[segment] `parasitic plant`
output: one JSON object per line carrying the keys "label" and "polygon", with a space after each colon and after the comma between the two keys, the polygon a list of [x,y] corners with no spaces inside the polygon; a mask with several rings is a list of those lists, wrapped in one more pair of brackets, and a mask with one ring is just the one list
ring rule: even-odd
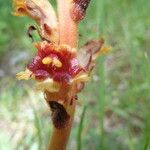
{"label": "parasitic plant", "polygon": [[78,30],[77,30],[79,22],[85,17],[86,10],[91,0],[57,0],[57,15],[53,8],[48,0],[13,0],[14,11],[13,14],[17,16],[28,16],[35,20],[38,26],[30,26],[28,29],[28,34],[32,39],[32,31],[36,29],[42,41],[36,42],[32,42],[37,50],[37,53],[32,60],[26,67],[25,71],[18,73],[17,76],[18,80],[24,79],[26,80],[31,79],[35,80],[35,84],[36,88],[44,93],[44,97],[52,112],[53,131],[48,148],[50,150],[65,150],[70,133],[74,116],[75,109],[77,100],[78,99],[77,95],[84,87],[85,83],[89,81],[91,72],[95,65],[95,61],[98,56],[106,52],[110,49],[104,46],[104,40],[93,40],[88,42],[81,48],[77,51]]}

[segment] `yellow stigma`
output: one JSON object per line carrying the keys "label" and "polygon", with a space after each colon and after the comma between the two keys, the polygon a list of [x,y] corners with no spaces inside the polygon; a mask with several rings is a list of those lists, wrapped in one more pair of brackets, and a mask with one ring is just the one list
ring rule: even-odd
{"label": "yellow stigma", "polygon": [[50,57],[45,57],[44,59],[43,57],[42,63],[46,65],[48,65],[52,62],[52,58]]}
{"label": "yellow stigma", "polygon": [[60,60],[56,58],[54,58],[53,61],[53,65],[54,65],[59,68],[62,67],[62,64]]}

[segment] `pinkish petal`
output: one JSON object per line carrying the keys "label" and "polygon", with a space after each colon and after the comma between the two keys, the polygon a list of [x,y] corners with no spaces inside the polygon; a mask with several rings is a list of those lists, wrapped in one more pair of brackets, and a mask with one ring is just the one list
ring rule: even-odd
{"label": "pinkish petal", "polygon": [[99,40],[93,40],[88,42],[80,49],[79,50],[77,56],[78,61],[81,67],[83,67],[86,71],[90,72],[93,68],[95,65],[94,61],[96,57],[96,56],[99,52],[101,49],[103,45],[104,41],[103,39]]}
{"label": "pinkish petal", "polygon": [[87,53],[87,51],[83,48],[79,49],[79,50],[77,54],[77,57],[79,65],[83,68],[87,68],[86,67],[89,63],[91,60],[91,56],[93,56],[89,53]]}

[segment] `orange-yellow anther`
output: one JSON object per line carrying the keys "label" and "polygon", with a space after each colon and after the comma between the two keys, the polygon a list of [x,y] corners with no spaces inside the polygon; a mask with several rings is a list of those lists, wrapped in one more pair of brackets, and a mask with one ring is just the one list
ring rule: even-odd
{"label": "orange-yellow anther", "polygon": [[53,61],[53,65],[59,68],[62,67],[62,64],[60,60],[56,58],[54,58]]}
{"label": "orange-yellow anther", "polygon": [[48,65],[52,62],[52,58],[50,57],[45,57],[44,59],[43,57],[42,63],[46,65]]}

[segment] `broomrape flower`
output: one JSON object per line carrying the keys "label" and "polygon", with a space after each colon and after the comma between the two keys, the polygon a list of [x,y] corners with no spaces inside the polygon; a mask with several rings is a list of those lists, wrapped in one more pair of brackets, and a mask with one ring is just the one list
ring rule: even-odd
{"label": "broomrape flower", "polygon": [[[40,1],[42,0],[14,0],[14,6],[15,10],[14,15],[19,16],[26,15],[30,17],[36,21],[39,26],[39,33],[42,38],[42,41],[34,44],[37,49],[37,55],[33,58],[32,62],[27,65],[26,71],[18,73],[16,77],[20,80],[23,79],[27,80],[32,79],[36,80],[36,85],[37,89],[44,91],[45,93],[49,92],[51,99],[53,100],[65,102],[70,102],[83,87],[85,82],[89,81],[89,75],[95,64],[95,60],[97,56],[109,50],[103,46],[104,40],[98,40],[88,42],[85,46],[78,51],[76,48],[73,48],[69,45],[59,44],[58,39],[58,24],[56,16],[54,11],[48,0]],[[84,12],[89,2],[89,0],[84,4],[85,0],[76,0],[71,3],[74,3],[70,13],[71,13],[72,19],[77,22],[84,18],[85,12]]]}
{"label": "broomrape flower", "polygon": [[[88,42],[81,48],[77,51],[77,28],[78,24],[85,16],[86,10],[89,4],[90,0],[57,0],[58,6],[58,16],[55,12],[48,0],[13,0],[14,11],[13,14],[17,16],[28,16],[37,22],[37,26],[30,26],[28,30],[28,34],[32,39],[32,31],[37,30],[40,37],[41,37],[41,41],[33,43],[36,49],[37,49],[37,53],[32,60],[26,67],[26,70],[17,74],[17,78],[20,80],[23,79],[27,80],[32,79],[36,81],[36,88],[44,92],[46,101],[49,103],[52,111],[52,116],[54,116],[52,119],[55,127],[58,128],[66,127],[66,117],[68,121],[72,114],[69,107],[74,104],[77,98],[77,94],[83,89],[85,84],[90,78],[90,74],[92,70],[95,66],[95,61],[97,57],[109,51],[109,48],[104,46],[104,39],[97,40],[93,40]],[[58,111],[53,112],[54,107]]]}
{"label": "broomrape flower", "polygon": [[71,99],[72,101],[76,95],[83,87],[85,82],[89,81],[89,75],[95,64],[94,62],[98,54],[100,54],[100,50],[103,44],[103,41],[93,41],[89,43],[84,47],[78,51],[74,48],[72,49],[70,46],[66,45],[57,45],[53,43],[50,43],[46,41],[42,41],[44,42],[36,43],[35,47],[39,50],[38,51],[37,55],[33,58],[32,62],[27,65],[27,67],[26,71],[18,73],[17,76],[18,79],[32,79],[36,80],[36,88],[46,93],[48,92],[49,93],[52,100],[60,101],[64,102],[71,103]]}

